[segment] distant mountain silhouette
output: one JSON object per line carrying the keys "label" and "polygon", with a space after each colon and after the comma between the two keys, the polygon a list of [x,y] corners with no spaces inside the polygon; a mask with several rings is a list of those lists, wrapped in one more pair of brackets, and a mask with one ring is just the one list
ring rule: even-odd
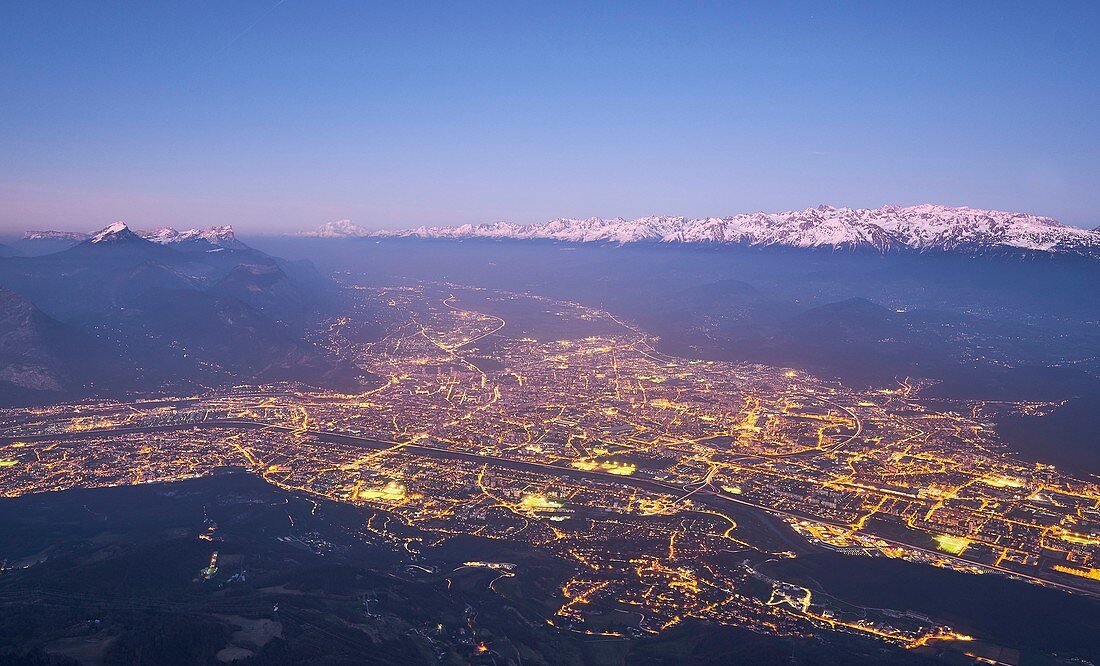
{"label": "distant mountain silhouette", "polygon": [[852,343],[901,338],[906,335],[906,331],[899,321],[896,313],[865,298],[855,297],[846,300],[815,307],[787,320],[787,331],[792,338],[814,344],[834,344],[843,345]]}
{"label": "distant mountain silhouette", "polygon": [[141,296],[97,322],[97,328],[105,331],[146,368],[171,368],[172,375],[207,382],[220,377],[242,377],[252,380],[294,379],[303,380],[329,371],[329,363],[320,349],[292,336],[288,330],[236,298],[192,290],[177,289],[153,291]]}
{"label": "distant mountain silhouette", "polygon": [[[18,313],[30,308],[37,314],[22,317],[35,325],[9,322],[11,340],[27,340],[28,356],[10,365],[11,384],[26,392],[86,391],[91,386],[137,390],[143,387],[187,386],[250,381],[289,380],[350,386],[353,369],[331,357],[331,353],[300,338],[318,317],[319,304],[327,302],[329,284],[306,262],[284,262],[238,242],[227,227],[180,234],[160,229],[157,243],[117,222],[63,250],[49,255],[0,258],[0,284],[21,295]],[[97,342],[115,358],[129,361],[109,371],[97,364],[83,365],[63,353],[67,349],[84,349],[79,340]],[[34,332],[50,331],[51,338],[35,343]],[[51,343],[67,336],[74,340],[73,344]],[[114,381],[125,367],[126,382]]]}
{"label": "distant mountain silhouette", "polygon": [[231,271],[209,288],[211,295],[230,297],[238,300],[274,319],[289,322],[297,322],[303,314],[309,311],[307,299],[284,271],[275,262],[241,264],[235,267]]}
{"label": "distant mountain silhouette", "polygon": [[132,299],[153,291],[169,289],[207,290],[242,264],[279,266],[274,258],[231,239],[233,247],[219,247],[213,252],[211,242],[201,237],[168,244],[153,242],[138,235],[121,223],[116,223],[65,250],[47,255],[10,258],[0,263],[0,283],[24,295],[50,316],[72,323],[84,323],[111,308],[122,306]]}
{"label": "distant mountain silhouette", "polygon": [[0,287],[0,404],[16,404],[52,396],[60,398],[100,389],[114,389],[127,370],[120,356],[106,345],[81,330],[58,321],[44,314],[29,301],[10,290]]}

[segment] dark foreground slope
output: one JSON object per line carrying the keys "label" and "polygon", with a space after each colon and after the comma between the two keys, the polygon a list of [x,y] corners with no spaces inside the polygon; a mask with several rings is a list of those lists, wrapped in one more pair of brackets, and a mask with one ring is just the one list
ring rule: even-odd
{"label": "dark foreground slope", "polygon": [[[560,605],[559,591],[568,569],[554,558],[519,544],[463,536],[427,549],[416,561],[399,558],[392,544],[375,541],[363,527],[372,511],[294,496],[240,472],[181,482],[43,494],[0,500],[0,521],[5,569],[0,578],[0,662],[9,663],[193,664],[236,658],[248,663],[504,664],[720,664],[831,664],[920,663],[917,656],[846,636],[811,641],[774,638],[740,630],[690,623],[653,638],[612,641],[554,630],[542,620]],[[464,560],[481,558],[517,563],[516,575],[488,587],[496,572],[459,567]],[[216,550],[216,570],[207,569]]]}

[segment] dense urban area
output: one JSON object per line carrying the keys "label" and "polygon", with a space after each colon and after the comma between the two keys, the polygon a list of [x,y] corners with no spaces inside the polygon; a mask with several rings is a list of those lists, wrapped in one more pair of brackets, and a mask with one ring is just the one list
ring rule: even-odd
{"label": "dense urban area", "polygon": [[[850,557],[906,560],[981,576],[1003,576],[1085,597],[1100,597],[1100,486],[1049,465],[1023,462],[1000,443],[979,402],[923,402],[919,384],[901,377],[894,387],[862,392],[788,368],[674,357],[657,351],[651,335],[609,312],[562,300],[444,283],[387,288],[345,285],[355,307],[317,332],[313,341],[354,360],[372,388],[350,395],[285,383],[218,389],[188,397],[123,402],[99,400],[0,411],[0,494],[7,497],[52,491],[177,481],[242,467],[286,492],[363,507],[365,521],[356,537],[387,545],[413,568],[425,549],[460,534],[521,543],[552,554],[571,569],[545,622],[558,630],[608,638],[654,635],[692,618],[784,637],[843,631],[914,650],[949,642],[965,654],[996,663],[974,637],[918,611],[860,606],[783,579],[773,564],[826,550]],[[523,565],[502,560],[469,560],[462,566],[492,571],[491,588]],[[212,543],[207,579],[219,576],[216,524],[195,537]],[[383,333],[367,343],[347,332],[366,319],[380,325]],[[451,572],[424,565],[420,574],[449,587]],[[1006,408],[1039,415],[1052,404],[1019,401]],[[309,546],[324,552],[324,539],[315,538]]]}

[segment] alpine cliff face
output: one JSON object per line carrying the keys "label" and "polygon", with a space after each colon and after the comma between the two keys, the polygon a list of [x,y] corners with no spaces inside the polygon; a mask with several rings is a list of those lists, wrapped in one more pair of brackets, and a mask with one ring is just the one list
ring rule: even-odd
{"label": "alpine cliff face", "polygon": [[926,204],[908,207],[887,206],[876,209],[835,208],[828,206],[778,213],[755,213],[695,219],[659,216],[634,219],[564,218],[540,224],[518,225],[506,222],[452,227],[422,227],[408,230],[368,232],[350,223],[324,226],[310,236],[356,236],[439,238],[542,239],[579,243],[595,242],[620,243],[646,242],[846,249],[869,249],[880,252],[907,250],[923,252],[935,251],[977,253],[996,251],[1031,251],[1100,257],[1100,232],[1066,225],[1050,218],[1028,214]]}

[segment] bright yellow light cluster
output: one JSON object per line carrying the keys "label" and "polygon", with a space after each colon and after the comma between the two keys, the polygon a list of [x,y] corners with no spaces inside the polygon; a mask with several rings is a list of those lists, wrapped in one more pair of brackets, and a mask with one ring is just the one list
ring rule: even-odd
{"label": "bright yellow light cluster", "polygon": [[571,466],[582,471],[592,471],[601,470],[614,475],[627,476],[634,474],[636,471],[636,465],[632,463],[615,461],[605,461],[601,462],[593,460],[576,460],[571,463]]}
{"label": "bright yellow light cluster", "polygon": [[365,499],[374,499],[386,501],[399,501],[405,499],[407,490],[406,486],[395,480],[391,480],[383,486],[360,491],[357,497]]}
{"label": "bright yellow light cluster", "polygon": [[562,508],[563,504],[550,499],[543,495],[534,493],[525,494],[520,503],[520,507],[532,511],[541,511],[554,510]]}
{"label": "bright yellow light cluster", "polygon": [[948,535],[938,535],[934,537],[938,549],[944,552],[954,555],[960,555],[970,544],[970,540],[964,537]]}
{"label": "bright yellow light cluster", "polygon": [[1092,568],[1079,568],[1062,565],[1054,565],[1052,568],[1056,571],[1094,580],[1100,580],[1100,569]]}
{"label": "bright yellow light cluster", "polygon": [[998,488],[1022,488],[1026,484],[1020,479],[1003,475],[991,475],[982,478],[981,481],[987,485]]}

